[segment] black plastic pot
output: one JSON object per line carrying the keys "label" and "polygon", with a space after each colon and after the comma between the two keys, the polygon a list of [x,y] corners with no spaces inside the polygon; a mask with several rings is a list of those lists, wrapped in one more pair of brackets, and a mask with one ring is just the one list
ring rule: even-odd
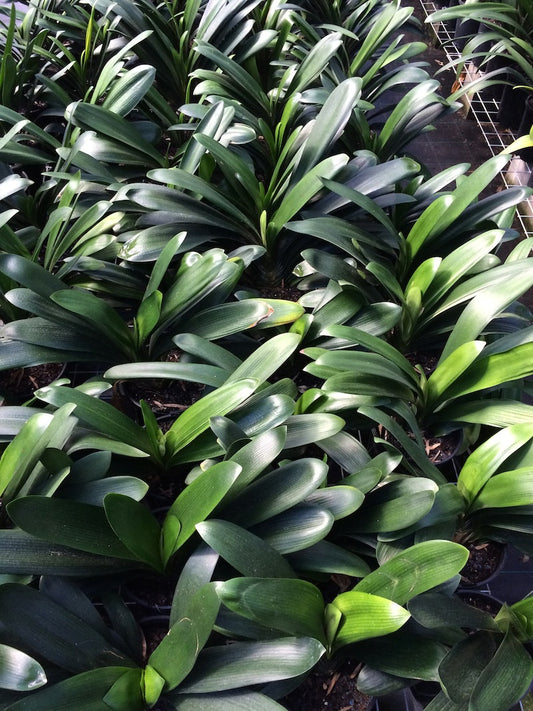
{"label": "black plastic pot", "polygon": [[503,604],[504,603],[493,595],[476,590],[464,590],[458,589],[457,594],[463,601],[477,609],[487,612],[494,617],[498,614]]}
{"label": "black plastic pot", "polygon": [[411,688],[412,695],[422,708],[424,708],[441,692],[441,687],[438,682],[430,681],[420,681]]}
{"label": "black plastic pot", "polygon": [[[518,130],[518,136],[530,135],[529,134],[533,125],[533,94],[529,94],[526,98],[522,118]],[[517,151],[521,159],[528,162],[533,162],[533,148],[524,148]]]}
{"label": "black plastic pot", "polygon": [[526,90],[508,85],[504,87],[501,99],[500,106],[497,118],[501,126],[512,129],[518,129],[522,120],[525,102],[529,94]]}
{"label": "black plastic pot", "polygon": [[480,24],[479,21],[472,19],[463,19],[459,18],[456,22],[454,36],[454,42],[455,46],[459,52],[463,51],[465,46],[470,39],[477,34],[480,28]]}

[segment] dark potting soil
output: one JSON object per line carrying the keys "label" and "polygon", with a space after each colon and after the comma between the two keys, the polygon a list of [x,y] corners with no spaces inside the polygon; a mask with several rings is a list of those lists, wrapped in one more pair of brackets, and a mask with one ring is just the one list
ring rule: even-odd
{"label": "dark potting soil", "polygon": [[34,392],[40,388],[48,385],[61,376],[64,369],[64,364],[60,363],[47,363],[30,367],[13,369],[0,373],[0,396],[4,396],[8,403],[20,403],[32,397]]}
{"label": "dark potting soil", "polygon": [[348,662],[337,671],[330,671],[322,673],[312,672],[303,683],[286,697],[279,701],[289,711],[368,711],[373,700],[356,689],[356,678],[360,667],[352,662]]}
{"label": "dark potting soil", "polygon": [[147,403],[157,417],[172,413],[178,415],[202,396],[205,389],[205,385],[177,380],[150,380],[140,379],[126,383],[125,390],[130,398],[137,403],[143,400]]}
{"label": "dark potting soil", "polygon": [[461,596],[462,601],[475,608],[484,612],[488,612],[491,616],[495,617],[501,609],[501,604],[495,599],[488,595],[485,595],[478,592],[470,591],[472,592],[461,591]]}
{"label": "dark potting soil", "polygon": [[475,586],[489,579],[498,569],[502,561],[504,553],[504,548],[501,544],[491,541],[481,543],[472,543],[466,546],[469,551],[469,558],[466,565],[461,572],[461,581],[463,585],[470,586]]}
{"label": "dark potting soil", "polygon": [[176,580],[161,576],[153,577],[148,575],[131,580],[123,590],[123,597],[134,603],[132,610],[136,618],[140,620],[148,615],[154,615],[164,613],[169,613],[176,585]]}

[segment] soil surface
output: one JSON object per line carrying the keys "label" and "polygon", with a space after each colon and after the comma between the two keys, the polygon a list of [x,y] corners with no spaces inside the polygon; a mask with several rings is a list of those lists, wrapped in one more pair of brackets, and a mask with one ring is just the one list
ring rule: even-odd
{"label": "soil surface", "polygon": [[324,710],[331,711],[369,711],[373,705],[373,699],[359,692],[356,687],[356,679],[360,666],[349,662],[336,671],[329,671],[322,673],[316,671],[311,673],[307,679],[294,691],[279,702],[289,711],[320,711]]}
{"label": "soil surface", "polygon": [[470,544],[466,546],[469,551],[469,558],[467,563],[461,572],[461,584],[464,586],[473,586],[478,585],[486,581],[498,570],[502,563],[505,549],[503,545],[496,542],[488,541],[490,542]]}
{"label": "soil surface", "polygon": [[34,392],[40,388],[48,385],[61,376],[65,366],[61,363],[48,363],[45,364],[10,370],[0,373],[0,398],[3,396],[6,400],[6,404],[19,404],[31,398]]}

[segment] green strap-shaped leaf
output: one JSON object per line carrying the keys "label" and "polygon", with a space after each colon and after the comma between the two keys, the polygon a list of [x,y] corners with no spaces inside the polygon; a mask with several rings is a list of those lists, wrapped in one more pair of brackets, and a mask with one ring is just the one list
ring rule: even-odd
{"label": "green strap-shaped leaf", "polygon": [[218,612],[220,604],[217,594],[213,585],[206,585],[196,594],[194,602],[187,608],[187,616],[180,619],[173,624],[168,633],[150,656],[148,662],[165,681],[165,689],[170,690],[178,686],[194,667],[198,655],[206,643],[214,625]]}
{"label": "green strap-shaped leaf", "polygon": [[509,160],[509,156],[499,155],[486,161],[462,182],[451,195],[444,195],[438,198],[430,204],[418,219],[407,237],[407,242],[411,257],[415,255],[423,245],[439,234],[445,231],[455,220],[459,218],[468,205],[474,201],[479,194],[499,172]]}
{"label": "green strap-shaped leaf", "polygon": [[132,560],[137,558],[116,536],[108,522],[103,508],[57,497],[27,496],[12,501],[8,508],[8,514],[18,527],[39,539],[94,554]]}
{"label": "green strap-shaped leaf", "polygon": [[18,529],[8,529],[0,531],[0,575],[56,575],[81,577],[119,573],[137,568],[138,564],[122,559],[91,554],[70,547],[48,543]]}
{"label": "green strap-shaped leaf", "polygon": [[331,605],[339,609],[342,615],[339,625],[333,637],[328,640],[329,646],[334,650],[345,645],[371,638],[385,635],[394,632],[404,625],[410,616],[409,612],[399,605],[385,598],[375,595],[357,591],[350,591],[339,595],[332,601]]}
{"label": "green strap-shaped leaf", "polygon": [[267,242],[273,241],[285,224],[291,220],[323,187],[322,179],[327,178],[332,179],[348,161],[348,156],[341,154],[324,159],[304,175],[285,195],[279,207],[274,213],[270,219],[267,230]]}
{"label": "green strap-shaped leaf", "polygon": [[[164,560],[165,565],[176,550],[194,533],[196,525],[205,520],[208,516],[221,502],[241,472],[241,466],[233,462],[227,461],[213,465],[193,480],[180,494],[170,508],[162,525]],[[176,540],[173,534],[172,518],[176,519],[180,525],[179,535]]]}
{"label": "green strap-shaped leaf", "polygon": [[150,164],[160,166],[164,164],[164,158],[151,144],[146,141],[130,122],[106,108],[82,102],[76,102],[67,107],[67,114],[74,124],[90,131],[96,131],[116,143],[120,148],[124,147],[133,154],[137,154],[144,159],[145,164],[149,158]]}
{"label": "green strap-shaped leaf", "polygon": [[[80,711],[108,711],[109,707],[103,700],[107,693],[124,674],[130,675],[132,671],[126,667],[114,666],[109,666],[88,671],[74,676],[66,680],[40,690],[33,694],[24,697],[10,706],[10,711],[42,711],[47,708],[56,711],[71,711],[75,708]],[[127,708],[131,711],[142,711],[142,706],[136,705],[130,696],[132,704]]]}
{"label": "green strap-shaped leaf", "polygon": [[97,329],[103,337],[111,340],[118,348],[122,349],[125,355],[134,359],[135,355],[131,332],[124,321],[120,318],[114,309],[101,299],[88,292],[77,290],[63,289],[51,296],[52,300],[64,308],[78,315],[88,319],[92,327]]}
{"label": "green strap-shaped leaf", "polygon": [[291,177],[293,183],[301,179],[323,156],[326,150],[330,150],[333,143],[345,126],[361,93],[362,80],[358,77],[344,80],[330,93],[314,122],[312,126],[295,169]]}
{"label": "green strap-shaped leaf", "polygon": [[284,711],[285,708],[269,697],[257,692],[235,690],[237,691],[222,692],[210,694],[197,693],[195,694],[180,694],[173,697],[179,705],[180,711],[250,711],[251,708],[255,711]]}
{"label": "green strap-shaped leaf", "polygon": [[495,475],[487,481],[471,505],[472,510],[484,508],[498,508],[527,506],[533,504],[533,470],[530,466],[507,472],[500,473]]}
{"label": "green strap-shaped leaf", "polygon": [[203,650],[191,675],[186,679],[181,688],[182,692],[206,693],[250,686],[295,677],[305,673],[317,663],[325,651],[323,645],[315,639],[286,637],[269,641],[251,642],[236,642],[230,645],[213,647]]}
{"label": "green strap-shaped leaf", "polygon": [[0,617],[3,629],[7,631],[14,643],[70,672],[81,672],[96,666],[116,665],[134,666],[133,662],[98,631],[74,612],[67,609],[36,589],[21,584],[9,583],[1,586],[0,593],[1,608]]}
{"label": "green strap-shaped leaf", "polygon": [[289,87],[286,89],[287,95],[292,95],[308,87],[308,84],[314,80],[324,69],[342,44],[341,34],[338,32],[334,32],[325,36],[316,43],[311,50],[297,66],[296,71]]}
{"label": "green strap-shaped leaf", "polygon": [[503,235],[503,230],[491,230],[475,237],[456,249],[442,260],[432,281],[428,286],[425,295],[424,302],[425,308],[429,309],[445,295],[459,279],[477,264],[480,260],[500,243]]}
{"label": "green strap-shaped leaf", "polygon": [[194,334],[189,333],[177,334],[173,339],[174,343],[182,350],[212,365],[218,366],[230,372],[239,366],[243,362],[228,350]]}
{"label": "green strap-shaped leaf", "polygon": [[459,473],[457,486],[462,495],[471,503],[489,479],[500,467],[511,454],[528,442],[533,436],[533,423],[523,423],[504,428],[485,441],[470,454]]}
{"label": "green strap-shaped leaf", "polygon": [[291,567],[278,551],[260,538],[241,527],[227,521],[213,519],[196,524],[197,531],[204,541],[244,576],[291,578],[295,576],[294,572]]}
{"label": "green strap-shaped leaf", "polygon": [[453,626],[481,630],[497,631],[499,628],[490,613],[467,604],[460,598],[456,596],[451,597],[443,592],[429,592],[418,596],[410,601],[408,608],[414,619],[428,629],[435,629]]}
{"label": "green strap-shaped leaf", "polygon": [[343,419],[333,414],[323,413],[306,413],[299,415],[293,415],[287,418],[285,422],[287,429],[287,439],[285,445],[286,450],[294,447],[298,447],[332,437],[338,433],[343,429],[345,422]]}
{"label": "green strap-shaped leaf", "polygon": [[175,588],[170,617],[171,625],[180,619],[187,616],[190,603],[206,584],[210,582],[219,557],[217,553],[210,547],[201,543],[187,559],[182,568]]}
{"label": "green strap-shaped leaf", "polygon": [[433,410],[447,398],[447,390],[456,383],[459,376],[463,374],[479,355],[486,344],[481,341],[472,341],[463,344],[448,355],[448,357],[440,361],[438,366],[433,372],[428,379],[425,393],[426,407],[429,411]]}
{"label": "green strap-shaped leaf", "polygon": [[[495,284],[479,289],[479,291],[464,309],[457,320],[443,350],[441,361],[456,350],[460,345],[479,337],[486,325],[516,299],[522,296],[533,284],[533,259],[529,259],[503,266],[509,273],[503,289],[501,284]],[[511,271],[514,266],[516,271]]]}
{"label": "green strap-shaped leaf", "polygon": [[224,517],[246,527],[252,526],[280,513],[303,501],[325,481],[328,469],[326,464],[318,459],[308,458],[303,458],[280,467],[262,476],[243,490],[224,510]]}
{"label": "green strap-shaped leaf", "polygon": [[354,590],[375,594],[392,600],[402,605],[412,598],[445,582],[457,574],[464,566],[468,558],[468,551],[463,546],[449,541],[438,540],[423,542],[415,545],[396,555],[356,584]]}
{"label": "green strap-shaped leaf", "polygon": [[4,644],[0,644],[0,688],[18,691],[32,691],[46,684],[47,680],[44,670],[40,664],[33,658],[17,649]]}
{"label": "green strap-shaped leaf", "polygon": [[346,526],[348,530],[364,532],[390,532],[408,528],[428,514],[432,507],[438,487],[433,481],[420,477],[404,477],[383,485],[367,495],[364,504],[357,514],[346,520]]}
{"label": "green strap-shaped leaf", "polygon": [[135,423],[128,417],[109,404],[96,398],[86,394],[80,390],[63,387],[45,387],[40,389],[35,393],[38,398],[58,407],[68,403],[76,404],[75,414],[82,422],[111,438],[147,453],[152,453],[152,445],[144,430]]}
{"label": "green strap-shaped leaf", "polygon": [[478,357],[462,375],[450,385],[443,397],[451,399],[488,388],[502,385],[509,382],[530,376],[533,371],[533,343],[524,343],[502,353],[495,353],[486,357]]}
{"label": "green strap-shaped leaf", "polygon": [[200,399],[183,412],[172,425],[166,436],[166,442],[171,462],[173,456],[209,427],[210,418],[217,415],[225,415],[246,400],[252,393],[259,383],[257,380],[249,378],[240,381],[228,383]]}
{"label": "green strap-shaped leaf", "polygon": [[395,348],[384,340],[361,329],[352,326],[335,325],[327,327],[323,332],[323,335],[328,335],[337,338],[344,339],[350,343],[363,346],[373,352],[382,356],[396,366],[406,376],[411,380],[411,387],[418,385],[418,379],[413,367],[405,357]]}
{"label": "green strap-shaped leaf", "polygon": [[60,289],[66,288],[66,285],[57,277],[47,271],[40,265],[16,254],[0,254],[0,272],[9,277],[19,284],[34,291],[38,294],[45,297],[49,296]]}
{"label": "green strap-shaped leaf", "polygon": [[267,321],[272,310],[268,302],[257,299],[248,300],[223,304],[211,307],[197,313],[189,325],[192,333],[210,340],[214,340],[255,327]]}
{"label": "green strap-shaped leaf", "polygon": [[342,574],[354,577],[363,577],[370,572],[370,567],[362,558],[341,546],[322,540],[315,544],[287,556],[287,558],[294,569],[298,571],[326,573],[333,574]]}
{"label": "green strap-shaped leaf", "polygon": [[254,527],[252,531],[283,555],[299,551],[314,545],[325,538],[332,528],[334,521],[333,515],[326,509],[315,506],[302,504],[294,507]]}
{"label": "green strap-shaped leaf", "polygon": [[275,629],[290,635],[313,637],[326,646],[324,626],[324,600],[317,587],[306,581],[293,578],[288,579],[252,578],[247,577],[232,579],[224,582],[216,583],[216,590],[223,604],[234,612],[267,627]]}
{"label": "green strap-shaped leaf", "polygon": [[346,517],[354,513],[361,505],[364,500],[364,494],[353,486],[346,486],[339,485],[335,486],[321,488],[312,493],[306,498],[306,502],[313,505],[317,505],[330,511],[336,520]]}
{"label": "green strap-shaped leaf", "polygon": [[71,427],[67,429],[68,422],[67,418],[73,410],[73,406],[65,405],[63,410],[57,412],[55,420],[53,415],[46,413],[37,413],[30,417],[22,426],[18,434],[6,448],[0,460],[0,491],[3,495],[4,506],[9,502],[31,474],[49,443],[56,428],[66,431],[67,436],[71,431]]}
{"label": "green strap-shaped leaf", "polygon": [[126,116],[132,109],[136,107],[152,85],[155,77],[156,71],[154,67],[147,65],[138,65],[125,73],[115,82],[103,101],[102,106],[110,111],[121,116]]}
{"label": "green strap-shaped leaf", "polygon": [[[438,681],[439,677],[438,672],[439,666],[448,651],[447,647],[442,644],[403,627],[396,632],[381,637],[377,643],[374,639],[364,640],[355,644],[351,651],[359,659],[373,668],[399,677],[432,681]],[[455,707],[451,708],[456,711]]]}
{"label": "green strap-shaped leaf", "polygon": [[114,711],[123,711],[125,700],[131,707],[132,711],[142,711],[144,708],[144,700],[148,699],[148,695],[143,694],[146,671],[139,668],[140,669],[130,669],[124,672],[114,683],[102,699],[103,704]]}
{"label": "green strap-shaped leaf", "polygon": [[286,439],[286,427],[280,426],[268,430],[258,435],[231,455],[230,460],[241,466],[242,470],[229,495],[229,500],[254,480],[272,463],[282,450]]}
{"label": "green strap-shaped leaf", "polygon": [[107,519],[116,536],[135,557],[159,571],[163,572],[160,549],[160,541],[161,529],[156,519],[144,505],[124,495],[117,493],[111,493],[104,498],[104,508]]}
{"label": "green strap-shaped leaf", "polygon": [[215,366],[192,363],[170,362],[148,361],[149,362],[127,363],[111,367],[104,374],[105,378],[111,380],[124,380],[146,378],[157,378],[173,380],[182,380],[187,382],[200,383],[214,387],[223,385],[227,377],[227,371]]}

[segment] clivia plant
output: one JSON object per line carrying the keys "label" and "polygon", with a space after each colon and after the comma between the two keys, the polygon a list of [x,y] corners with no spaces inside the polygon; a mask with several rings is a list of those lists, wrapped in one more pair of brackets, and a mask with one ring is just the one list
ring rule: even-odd
{"label": "clivia plant", "polygon": [[[220,604],[213,584],[205,584],[181,600],[174,610],[167,634],[149,655],[145,653],[142,632],[121,600],[114,595],[104,596],[104,607],[112,626],[107,626],[89,598],[73,583],[60,578],[42,577],[39,590],[15,583],[1,586],[2,610],[10,613],[3,617],[4,635],[16,637],[24,647],[37,648],[46,668],[54,669],[56,678],[39,691],[24,695],[5,692],[1,702],[12,711],[29,711],[46,708],[65,709],[75,707],[85,710],[141,711],[154,707],[162,696],[169,708],[200,708],[218,710],[228,703],[250,703],[253,708],[269,711],[282,708],[253,688],[255,684],[298,676],[314,665],[324,651],[317,640],[300,636],[204,647],[208,643]],[[26,624],[16,627],[9,622],[23,610]],[[91,641],[83,650],[79,648],[79,638]],[[37,627],[45,637],[40,641],[34,635]]]}
{"label": "clivia plant", "polygon": [[259,322],[273,326],[290,323],[304,312],[298,304],[277,300],[260,299],[228,300],[247,263],[257,256],[252,250],[229,255],[219,249],[184,255],[172,278],[169,272],[170,263],[184,235],[178,235],[166,245],[154,265],[148,282],[142,286],[139,296],[140,302],[132,315],[131,326],[106,299],[80,288],[71,288],[57,276],[46,272],[41,266],[18,255],[0,255],[0,271],[24,286],[8,291],[5,297],[10,303],[33,315],[4,324],[0,332],[4,353],[2,368],[18,367],[45,362],[86,361],[120,363],[162,358],[174,345],[171,339],[187,324],[187,331],[194,329],[197,334],[213,340],[254,327]]}

